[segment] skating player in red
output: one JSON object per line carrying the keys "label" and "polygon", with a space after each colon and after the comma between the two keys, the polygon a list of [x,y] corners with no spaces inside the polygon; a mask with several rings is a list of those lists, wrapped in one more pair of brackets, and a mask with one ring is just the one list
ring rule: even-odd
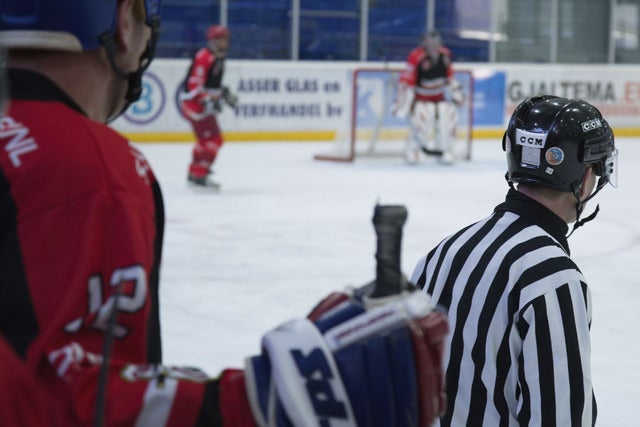
{"label": "skating player in red", "polygon": [[190,123],[197,141],[192,153],[192,160],[188,172],[188,182],[196,186],[209,188],[215,190],[219,189],[219,184],[211,179],[212,166],[223,144],[223,138],[217,117],[221,113],[223,101],[233,108],[237,103],[237,99],[222,82],[225,69],[225,60],[229,44],[230,34],[228,29],[221,25],[212,25],[207,29],[206,34],[207,45],[196,52],[186,78],[182,86],[180,95],[182,114]]}
{"label": "skating player in red", "polygon": [[[422,292],[408,292],[380,301],[375,307],[357,293],[335,293],[318,305],[309,317],[291,321],[263,335],[260,355],[248,358],[243,369],[226,369],[215,379],[198,370],[163,364],[160,327],[159,282],[164,223],[162,190],[143,154],[105,123],[121,114],[140,94],[143,73],[153,58],[159,26],[159,0],[79,0],[69,1],[31,0],[26,8],[24,0],[3,0],[0,4],[0,47],[7,47],[11,104],[0,120],[0,337],[7,342],[9,360],[15,353],[44,398],[46,418],[53,426],[149,426],[153,427],[224,426],[371,425],[373,419],[384,425],[428,425],[444,409],[441,364],[446,322]],[[9,396],[0,394],[0,423],[4,427],[25,426],[20,416],[31,406],[5,405]],[[15,390],[9,377],[0,376],[0,390]],[[234,344],[230,342],[210,342],[212,349]],[[214,311],[220,301],[206,301]]]}

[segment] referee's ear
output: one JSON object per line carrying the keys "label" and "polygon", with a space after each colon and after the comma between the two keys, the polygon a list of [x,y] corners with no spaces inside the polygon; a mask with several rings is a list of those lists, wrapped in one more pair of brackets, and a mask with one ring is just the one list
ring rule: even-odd
{"label": "referee's ear", "polygon": [[585,168],[585,170],[578,195],[581,201],[585,199],[591,195],[596,185],[597,178],[594,169],[593,171],[593,166],[590,165]]}

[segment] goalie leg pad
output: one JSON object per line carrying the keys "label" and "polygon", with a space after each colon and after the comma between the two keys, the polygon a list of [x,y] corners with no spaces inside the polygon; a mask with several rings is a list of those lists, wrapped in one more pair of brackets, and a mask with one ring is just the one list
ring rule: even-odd
{"label": "goalie leg pad", "polygon": [[437,143],[439,148],[443,151],[450,152],[452,148],[453,141],[455,137],[457,124],[458,113],[455,104],[448,102],[441,102],[437,104],[437,121],[436,125],[438,128],[438,139]]}
{"label": "goalie leg pad", "polygon": [[433,136],[435,131],[436,119],[436,104],[431,102],[416,102],[410,120],[411,130],[414,137],[418,142],[420,144],[427,146],[433,142]]}

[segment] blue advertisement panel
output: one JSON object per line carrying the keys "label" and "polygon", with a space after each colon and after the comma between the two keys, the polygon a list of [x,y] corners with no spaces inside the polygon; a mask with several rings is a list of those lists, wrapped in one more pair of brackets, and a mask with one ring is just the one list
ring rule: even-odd
{"label": "blue advertisement panel", "polygon": [[504,111],[505,105],[504,105],[506,82],[506,73],[501,71],[478,69],[474,71],[474,104],[473,108],[474,120],[474,126],[502,127],[505,113]]}

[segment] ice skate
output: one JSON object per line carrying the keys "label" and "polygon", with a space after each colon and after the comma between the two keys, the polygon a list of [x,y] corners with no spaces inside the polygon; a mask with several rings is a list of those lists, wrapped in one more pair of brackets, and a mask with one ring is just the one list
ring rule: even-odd
{"label": "ice skate", "polygon": [[203,177],[197,177],[189,173],[188,178],[188,182],[190,187],[200,189],[207,190],[211,192],[219,192],[221,187],[220,184],[214,181],[207,175]]}
{"label": "ice skate", "polygon": [[454,164],[455,160],[455,156],[449,151],[445,151],[442,155],[438,157],[438,163],[442,164],[443,165],[450,165]]}
{"label": "ice skate", "polygon": [[422,157],[422,152],[419,143],[412,138],[407,139],[404,151],[404,158],[406,163],[410,165],[417,165],[421,163]]}
{"label": "ice skate", "polygon": [[417,165],[421,163],[421,159],[420,156],[421,152],[416,148],[413,149],[405,151],[405,162],[409,165]]}

